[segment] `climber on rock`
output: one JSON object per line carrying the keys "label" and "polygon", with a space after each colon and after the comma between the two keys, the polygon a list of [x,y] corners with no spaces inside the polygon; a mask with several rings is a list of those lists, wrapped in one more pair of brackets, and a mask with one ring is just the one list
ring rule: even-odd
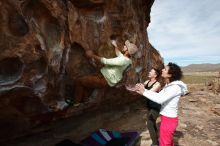
{"label": "climber on rock", "polygon": [[123,73],[126,69],[128,66],[132,64],[131,56],[135,54],[136,53],[138,49],[136,45],[127,40],[125,42],[124,48],[122,49],[123,55],[119,50],[117,44],[115,40],[111,40],[113,41],[111,42],[115,49],[115,52],[117,57],[113,58],[109,58],[101,57],[96,55],[90,50],[86,51],[86,55],[89,59],[93,59],[100,63],[104,65],[105,66],[101,68],[100,72],[94,75],[92,75],[84,76],[76,80],[75,84],[74,101],[74,107],[79,106],[83,99],[84,95],[83,95],[86,88],[93,89],[98,88],[113,87],[118,83],[120,82],[123,77]]}

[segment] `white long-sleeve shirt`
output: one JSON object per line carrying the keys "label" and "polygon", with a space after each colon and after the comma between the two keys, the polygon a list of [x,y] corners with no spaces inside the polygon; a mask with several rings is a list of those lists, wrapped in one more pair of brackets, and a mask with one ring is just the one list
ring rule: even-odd
{"label": "white long-sleeve shirt", "polygon": [[178,116],[178,105],[179,99],[181,95],[185,95],[188,91],[187,90],[187,86],[181,81],[174,81],[168,84],[158,93],[149,90],[145,90],[143,94],[145,97],[157,103],[161,104],[161,107],[160,114],[169,117],[173,117],[173,118]]}

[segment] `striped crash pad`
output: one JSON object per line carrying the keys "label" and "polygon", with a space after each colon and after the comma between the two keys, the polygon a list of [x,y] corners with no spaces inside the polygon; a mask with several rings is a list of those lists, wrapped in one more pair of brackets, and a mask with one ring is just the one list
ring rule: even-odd
{"label": "striped crash pad", "polygon": [[122,132],[112,131],[108,131],[104,129],[100,129],[94,132],[89,136],[81,141],[81,144],[85,146],[134,146],[134,145],[139,137],[139,134],[136,132]]}

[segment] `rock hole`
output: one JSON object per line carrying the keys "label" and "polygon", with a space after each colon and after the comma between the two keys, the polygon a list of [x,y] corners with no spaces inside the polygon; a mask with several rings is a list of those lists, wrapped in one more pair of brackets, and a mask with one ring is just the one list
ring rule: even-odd
{"label": "rock hole", "polygon": [[102,0],[71,0],[71,1],[76,7],[81,8],[89,8],[96,7],[100,6],[104,4],[104,1]]}
{"label": "rock hole", "polygon": [[0,85],[5,85],[13,83],[20,79],[21,75],[23,71],[23,62],[18,58],[7,58],[0,61]]}
{"label": "rock hole", "polygon": [[8,24],[10,32],[15,36],[21,37],[25,35],[27,32],[28,34],[29,28],[28,26],[21,15],[17,14],[13,14],[9,16],[9,20]]}

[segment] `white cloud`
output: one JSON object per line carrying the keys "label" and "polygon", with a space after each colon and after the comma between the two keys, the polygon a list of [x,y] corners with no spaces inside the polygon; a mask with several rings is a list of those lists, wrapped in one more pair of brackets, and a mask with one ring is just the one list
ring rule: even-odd
{"label": "white cloud", "polygon": [[[175,59],[180,61],[176,63],[181,63],[182,59],[177,59],[182,57],[188,58],[188,63],[191,64],[190,60],[189,62],[190,57],[201,56],[210,56],[203,61],[201,57],[198,61],[202,62],[207,61],[207,63],[213,63],[220,62],[220,12],[220,0],[202,0],[186,0],[182,1],[172,0],[156,0],[152,8],[151,15],[151,22],[148,29],[148,33],[150,42],[158,49],[163,57],[167,60],[171,60]],[[212,56],[215,56],[215,61],[213,61]]]}

